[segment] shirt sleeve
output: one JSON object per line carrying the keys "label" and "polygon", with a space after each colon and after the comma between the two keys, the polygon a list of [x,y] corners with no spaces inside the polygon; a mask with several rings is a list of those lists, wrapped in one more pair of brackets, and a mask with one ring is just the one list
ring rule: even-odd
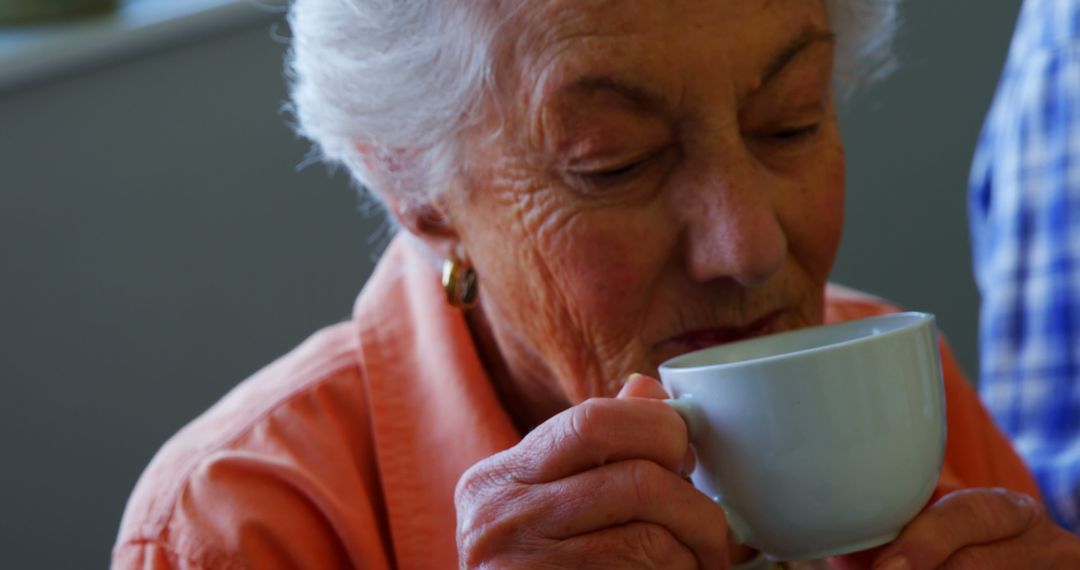
{"label": "shirt sleeve", "polygon": [[[1080,26],[1080,3],[1033,3],[1022,14],[1008,63],[983,131],[972,169],[969,208],[976,278],[982,295],[980,331],[981,397],[998,425],[1005,431],[1036,476],[1052,518],[1067,529],[1080,533],[1080,40],[1080,30],[1068,28]],[[1052,13],[1070,6],[1072,14]]]}
{"label": "shirt sleeve", "polygon": [[[259,413],[221,443],[205,436],[210,432],[233,430],[231,423],[215,423],[213,414],[203,417],[168,443],[140,480],[129,506],[113,556],[113,570],[160,570],[307,569],[356,568],[375,570],[394,568],[394,557],[368,422],[357,410],[367,406],[358,372],[347,368],[311,386],[300,389],[279,404]],[[250,389],[235,400],[244,406],[253,397]],[[189,460],[183,452],[194,449],[195,460]],[[249,388],[263,389],[262,384],[251,384]]]}

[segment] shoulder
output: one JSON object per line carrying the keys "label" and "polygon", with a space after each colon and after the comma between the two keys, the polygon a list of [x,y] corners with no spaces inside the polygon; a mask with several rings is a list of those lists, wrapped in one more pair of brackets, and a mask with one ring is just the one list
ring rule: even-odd
{"label": "shoulder", "polygon": [[295,561],[306,560],[314,567],[332,564],[343,548],[326,528],[351,528],[362,523],[345,505],[371,502],[374,490],[366,391],[359,367],[358,332],[354,323],[344,323],[321,330],[292,351],[244,381],[210,409],[181,430],[164,445],[144,471],[128,503],[114,552],[114,567],[151,567],[154,557],[184,566],[255,567],[259,556],[280,555]]}

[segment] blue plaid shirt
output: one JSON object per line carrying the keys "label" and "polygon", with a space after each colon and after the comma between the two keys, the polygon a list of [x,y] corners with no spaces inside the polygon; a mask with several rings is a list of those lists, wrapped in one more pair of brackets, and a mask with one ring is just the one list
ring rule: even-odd
{"label": "blue plaid shirt", "polygon": [[972,170],[969,204],[976,278],[982,294],[980,341],[981,370],[980,395],[997,422],[1008,434],[1036,476],[1053,519],[1072,532],[1080,532],[1080,0],[1027,0],[1022,9],[1005,69],[979,143]]}

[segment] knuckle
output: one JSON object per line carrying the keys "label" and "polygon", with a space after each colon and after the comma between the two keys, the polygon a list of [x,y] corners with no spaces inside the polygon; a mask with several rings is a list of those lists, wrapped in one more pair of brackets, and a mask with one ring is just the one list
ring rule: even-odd
{"label": "knuckle", "polygon": [[469,502],[472,498],[482,494],[492,483],[492,478],[487,470],[490,459],[479,462],[469,468],[459,479],[456,485],[454,494],[455,504],[460,505]]}
{"label": "knuckle", "polygon": [[458,493],[455,504],[457,519],[457,533],[460,547],[462,542],[469,544],[475,535],[485,528],[493,517],[488,508],[486,502],[479,498],[481,494],[469,492]]}
{"label": "knuckle", "polygon": [[609,406],[606,400],[598,398],[592,398],[571,409],[567,430],[567,436],[574,443],[583,447],[593,447],[604,442],[604,434],[610,420]]}
{"label": "knuckle", "polygon": [[460,558],[463,563],[468,563],[468,567],[475,567],[482,559],[487,536],[486,527],[481,521],[481,516],[475,511],[462,512],[459,508],[456,532],[456,542]]}
{"label": "knuckle", "polygon": [[493,525],[489,526],[476,526],[469,528],[459,528],[456,537],[459,559],[464,566],[470,568],[482,567],[487,563],[498,559],[514,549],[513,544],[518,537],[501,532],[503,525]]}
{"label": "knuckle", "polygon": [[971,521],[980,521],[987,520],[987,516],[992,512],[993,503],[996,499],[985,493],[981,493],[972,491],[963,491],[958,496],[954,507],[960,514],[963,519]]}
{"label": "knuckle", "polygon": [[[1036,501],[1026,495],[1001,488],[976,488],[954,492],[941,501],[941,508],[934,517],[936,533],[939,539],[955,544],[977,544],[1017,537],[1037,526],[1045,515]],[[967,557],[978,555],[966,553]]]}
{"label": "knuckle", "polygon": [[664,475],[666,471],[658,465],[650,461],[644,460],[633,460],[628,463],[628,479],[634,499],[641,505],[645,505],[660,499],[663,492]]}
{"label": "knuckle", "polygon": [[631,532],[627,534],[628,546],[627,553],[636,561],[645,563],[649,566],[663,568],[672,568],[672,562],[680,557],[682,547],[667,529],[659,525],[642,523],[630,526]]}
{"label": "knuckle", "polygon": [[479,567],[508,550],[519,549],[535,537],[529,531],[534,525],[529,522],[534,513],[529,509],[521,488],[510,486],[500,488],[493,492],[476,495],[463,495],[456,505],[457,516],[456,539],[460,560],[470,568]]}
{"label": "knuckle", "polygon": [[999,489],[965,489],[954,494],[952,507],[962,515],[964,519],[972,521],[980,521],[991,520],[999,515],[1001,511],[1006,509],[1005,500]]}
{"label": "knuckle", "polygon": [[525,492],[525,486],[514,478],[505,453],[500,453],[483,460],[472,466],[459,478],[454,491],[454,502],[459,512],[473,510],[480,506],[504,503]]}
{"label": "knuckle", "polygon": [[1027,528],[1033,523],[1040,509],[1035,501],[1026,495],[1018,493],[1002,488],[988,488],[981,492],[975,491],[968,496],[972,499],[962,503],[974,520],[988,521],[999,520],[1009,521],[1012,528],[1017,529]]}
{"label": "knuckle", "polygon": [[1026,517],[1024,527],[1028,529],[1035,527],[1049,520],[1049,516],[1044,507],[1039,501],[1029,495],[1020,493],[1010,493],[1010,498]]}

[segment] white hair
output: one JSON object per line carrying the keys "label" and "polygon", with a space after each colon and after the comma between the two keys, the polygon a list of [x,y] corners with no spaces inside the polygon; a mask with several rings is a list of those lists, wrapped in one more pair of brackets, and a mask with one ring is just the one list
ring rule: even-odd
{"label": "white hair", "polygon": [[[287,63],[291,86],[292,109],[298,133],[313,141],[315,154],[328,163],[345,165],[355,181],[381,199],[393,193],[403,198],[422,201],[445,186],[461,158],[456,155],[458,134],[480,115],[478,108],[491,84],[490,55],[499,23],[460,0],[294,0],[288,14],[293,40]],[[836,95],[843,100],[859,86],[886,73],[893,66],[892,41],[897,24],[897,0],[825,0],[836,42],[833,84]]]}

